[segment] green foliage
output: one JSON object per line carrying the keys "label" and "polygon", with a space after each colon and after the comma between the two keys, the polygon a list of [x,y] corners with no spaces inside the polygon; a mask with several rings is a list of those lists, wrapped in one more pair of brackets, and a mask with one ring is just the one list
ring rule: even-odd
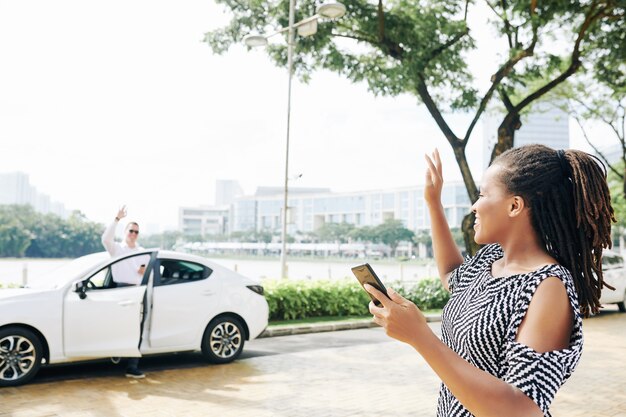
{"label": "green foliage", "polygon": [[346,243],[347,242],[351,232],[356,229],[353,224],[342,222],[344,223],[326,223],[315,232],[321,241],[332,242],[338,241],[342,243]]}
{"label": "green foliage", "polygon": [[376,238],[373,227],[367,226],[356,228],[350,231],[348,236],[355,241],[372,242],[377,240],[377,236]]}
{"label": "green foliage", "polygon": [[367,314],[369,298],[358,284],[350,281],[333,282],[325,280],[317,281],[274,281],[264,284],[266,298],[270,308],[270,320],[289,320],[309,317],[330,316],[361,315]]}
{"label": "green foliage", "polygon": [[[428,79],[432,86],[442,89],[433,93],[446,101],[451,107],[466,108],[477,103],[476,90],[469,86],[472,76],[466,65],[463,52],[474,45],[463,17],[464,2],[427,2],[403,1],[385,4],[382,11],[384,23],[381,27],[379,10],[375,3],[362,0],[348,0],[343,2],[347,9],[347,15],[335,22],[320,20],[316,36],[297,39],[294,63],[295,71],[305,82],[314,68],[322,68],[337,72],[356,82],[365,81],[372,92],[377,95],[397,95],[407,92],[414,94],[420,79]],[[232,44],[240,43],[244,35],[252,32],[263,33],[269,27],[288,26],[289,0],[283,0],[278,3],[256,0],[237,2],[230,0],[217,0],[233,13],[233,18],[228,26],[206,34],[205,39],[215,53],[225,53]],[[315,14],[317,2],[312,0],[303,0],[297,5],[296,20]],[[278,65],[285,66],[287,61],[286,45],[273,45],[268,48],[269,55]],[[350,41],[364,46],[360,48],[345,48]]]}
{"label": "green foliage", "polygon": [[[509,45],[503,56],[496,50],[489,51],[503,69],[500,91],[511,98],[520,89],[537,80],[549,81],[562,73],[573,60],[585,60],[594,64],[597,72],[620,83],[624,82],[623,64],[625,60],[624,1],[586,2],[555,1],[549,2],[520,1],[512,2],[487,2],[491,11],[481,10],[483,19],[466,20],[467,13],[478,13],[479,3],[456,0],[404,0],[377,3],[365,0],[345,0],[346,15],[336,21],[320,20],[317,33],[313,36],[299,38],[295,45],[295,71],[306,81],[314,69],[326,69],[339,73],[354,82],[365,82],[375,95],[395,95],[406,93],[426,97],[418,92],[420,85],[429,85],[429,95],[440,109],[476,109],[481,101],[466,59],[466,54],[476,48],[470,25],[488,25]],[[232,13],[232,19],[226,27],[207,33],[205,39],[215,53],[224,53],[234,44],[240,44],[247,33],[268,33],[273,28],[288,26],[289,0],[281,0],[277,3],[267,0],[216,0]],[[280,66],[287,66],[286,45],[273,45],[266,49],[271,58]],[[302,0],[296,10],[296,21],[314,14],[318,1]],[[585,42],[576,57],[572,56],[573,44],[580,35]],[[564,43],[564,48],[553,48],[555,44]]]}
{"label": "green foliage", "polygon": [[417,282],[417,284],[411,287],[407,288],[400,287],[397,291],[404,297],[410,300],[423,310],[443,308],[449,299],[449,295],[448,291],[444,289],[439,279],[426,279]]}
{"label": "green foliage", "polygon": [[102,250],[100,238],[104,226],[89,221],[78,211],[72,213],[67,220],[52,214],[43,214],[35,212],[30,205],[2,205],[0,209],[0,257],[44,257],[48,258],[67,257],[77,257]]}
{"label": "green foliage", "polygon": [[[357,282],[353,280],[335,281],[322,280],[310,281],[281,281],[271,281],[264,283],[265,294],[270,310],[270,320],[292,320],[312,317],[335,316],[367,315],[370,298]],[[438,279],[426,279],[419,282],[413,286],[403,287],[401,285],[393,286],[399,293],[414,302],[423,309],[442,308],[448,298],[447,292],[441,285]]]}
{"label": "green foliage", "polygon": [[148,248],[159,248],[167,250],[175,249],[175,245],[182,239],[183,233],[179,231],[166,231],[161,233],[144,236],[141,237],[141,246]]}
{"label": "green foliage", "polygon": [[412,241],[416,235],[410,230],[405,228],[401,220],[389,219],[383,223],[373,228],[373,234],[378,241],[388,245],[395,251],[396,248],[401,241]]}

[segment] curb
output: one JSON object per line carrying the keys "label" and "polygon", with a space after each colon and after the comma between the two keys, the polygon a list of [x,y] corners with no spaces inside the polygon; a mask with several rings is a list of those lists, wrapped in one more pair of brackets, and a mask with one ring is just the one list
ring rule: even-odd
{"label": "curb", "polygon": [[[360,329],[378,327],[380,327],[370,319],[366,320],[360,320],[322,323],[316,324],[302,324],[280,325],[269,327],[256,338],[264,338],[282,336],[303,334],[327,332]],[[436,322],[441,321],[441,315],[425,315],[426,321],[429,322]]]}

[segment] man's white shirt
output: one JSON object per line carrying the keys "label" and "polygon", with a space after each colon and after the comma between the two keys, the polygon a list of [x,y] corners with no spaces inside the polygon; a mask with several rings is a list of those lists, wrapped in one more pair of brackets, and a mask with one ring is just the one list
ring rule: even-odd
{"label": "man's white shirt", "polygon": [[[149,255],[142,255],[128,258],[112,265],[113,280],[118,283],[134,285],[140,285],[143,275],[138,272],[142,264],[147,267],[149,260]],[[106,229],[102,236],[102,242],[107,251],[113,257],[129,254],[145,249],[137,244],[134,248],[129,247],[125,241],[121,243],[115,241],[115,232],[118,222],[114,221]]]}

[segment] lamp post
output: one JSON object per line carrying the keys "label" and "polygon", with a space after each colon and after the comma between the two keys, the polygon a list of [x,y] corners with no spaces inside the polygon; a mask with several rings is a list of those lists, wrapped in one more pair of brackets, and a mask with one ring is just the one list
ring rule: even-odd
{"label": "lamp post", "polygon": [[317,20],[321,17],[332,19],[340,18],[345,14],[346,10],[345,6],[341,3],[335,2],[324,3],[318,7],[315,15],[306,18],[294,24],[295,16],[295,0],[290,0],[289,11],[289,26],[268,35],[250,34],[245,36],[243,40],[246,45],[250,47],[266,46],[268,43],[268,38],[280,33],[288,31],[287,52],[288,50],[288,86],[287,111],[285,161],[284,184],[284,199],[282,213],[281,244],[280,260],[281,268],[281,278],[287,278],[286,250],[287,230],[289,164],[290,126],[291,100],[291,93],[293,70],[293,53],[295,42],[295,35],[296,29],[301,36],[310,36],[316,33],[317,29]]}

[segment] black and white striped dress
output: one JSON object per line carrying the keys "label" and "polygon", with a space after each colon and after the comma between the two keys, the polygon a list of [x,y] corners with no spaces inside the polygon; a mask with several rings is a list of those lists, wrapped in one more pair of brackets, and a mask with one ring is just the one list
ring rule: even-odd
{"label": "black and white striped dress", "polygon": [[[473,258],[468,259],[451,274],[449,281],[451,296],[442,313],[442,341],[471,364],[520,389],[536,403],[546,416],[550,416],[548,409],[557,391],[573,372],[581,356],[583,343],[582,320],[572,277],[568,270],[559,265],[547,265],[533,272],[506,277],[494,278],[491,274],[491,265],[504,254],[498,243],[484,246]],[[575,315],[575,320],[569,347],[563,350],[540,353],[515,341],[517,331],[528,309],[531,300],[539,284],[548,277],[558,277],[564,284]],[[440,390],[437,412],[438,417],[449,417],[472,416],[451,393],[443,383]]]}

